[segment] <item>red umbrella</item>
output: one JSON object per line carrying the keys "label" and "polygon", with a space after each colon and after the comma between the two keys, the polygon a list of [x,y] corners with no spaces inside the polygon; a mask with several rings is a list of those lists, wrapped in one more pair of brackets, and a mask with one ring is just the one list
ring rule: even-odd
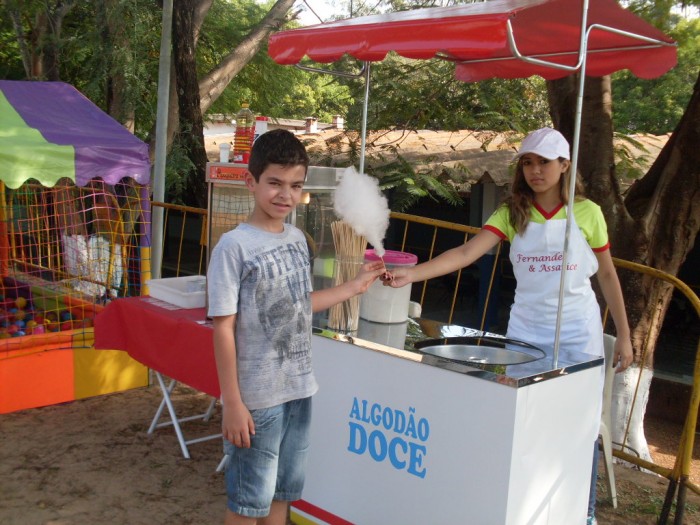
{"label": "red umbrella", "polygon": [[[563,77],[580,68],[581,32],[584,5],[579,0],[493,0],[452,7],[422,9],[336,21],[272,34],[269,41],[269,55],[280,64],[296,64],[306,56],[315,62],[326,63],[336,61],[346,54],[365,62],[382,61],[390,50],[409,59],[439,58],[456,62],[456,78],[466,81],[476,81],[491,78],[517,78],[538,75],[551,79]],[[615,0],[592,0],[588,9],[585,28],[591,28],[587,44],[587,75],[602,76],[620,69],[629,69],[640,78],[655,78],[676,65],[676,49],[671,39],[636,15],[620,7]],[[518,53],[569,67],[563,70],[532,63],[518,58]],[[513,39],[516,49],[509,43],[509,34]]]}

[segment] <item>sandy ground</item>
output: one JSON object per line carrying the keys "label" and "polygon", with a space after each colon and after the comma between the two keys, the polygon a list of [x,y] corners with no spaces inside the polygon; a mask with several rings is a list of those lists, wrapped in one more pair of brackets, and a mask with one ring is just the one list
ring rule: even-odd
{"label": "sandy ground", "polygon": [[[157,429],[154,435],[146,435],[150,420],[160,400],[159,390],[154,386],[60,405],[0,415],[0,525],[88,525],[217,524],[222,522],[225,499],[222,475],[214,472],[221,457],[221,444],[218,439],[191,445],[192,460],[183,459],[172,428]],[[607,501],[603,481],[599,482],[599,524],[636,525],[654,524],[668,484],[665,479],[616,465],[619,508],[614,510]],[[181,410],[205,410],[210,398],[185,388],[177,388],[173,394],[174,401]],[[656,422],[650,425],[647,437],[656,458],[658,449],[669,448],[664,439],[672,443],[675,427]],[[209,423],[195,421],[185,424],[186,438],[190,438],[219,432],[219,420],[216,414]],[[700,524],[700,498],[691,493],[684,523],[688,525]],[[672,462],[672,457],[661,451],[665,461]]]}

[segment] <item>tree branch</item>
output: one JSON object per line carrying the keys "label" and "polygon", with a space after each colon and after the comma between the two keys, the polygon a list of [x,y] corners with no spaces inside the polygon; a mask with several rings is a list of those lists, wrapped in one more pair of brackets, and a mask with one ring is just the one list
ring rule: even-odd
{"label": "tree branch", "polygon": [[221,94],[233,78],[252,58],[259,50],[271,32],[282,26],[287,20],[287,14],[294,4],[294,0],[278,0],[264,18],[236,47],[232,52],[227,55],[217,67],[200,80],[199,84],[201,105],[202,112],[206,112],[208,109]]}

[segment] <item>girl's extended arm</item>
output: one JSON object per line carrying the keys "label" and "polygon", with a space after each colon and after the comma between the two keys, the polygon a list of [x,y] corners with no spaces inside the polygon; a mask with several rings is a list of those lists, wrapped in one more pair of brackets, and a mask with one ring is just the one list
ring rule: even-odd
{"label": "girl's extended arm", "polygon": [[223,436],[237,447],[250,448],[250,435],[256,433],[253,420],[241,397],[238,380],[235,339],[234,333],[235,331],[236,315],[229,316],[218,316],[213,318],[213,340],[217,371],[221,392],[221,398],[223,407],[222,416],[222,430]]}
{"label": "girl's extended arm", "polygon": [[597,279],[615,325],[617,335],[613,360],[613,365],[617,365],[617,372],[621,372],[633,362],[633,355],[630,337],[630,331],[623,297],[618,277],[609,250],[601,252],[595,252],[599,265]]}
{"label": "girl's extended arm", "polygon": [[491,231],[483,229],[466,243],[451,249],[431,260],[411,268],[399,269],[392,272],[393,279],[384,282],[385,286],[400,287],[413,282],[419,282],[450,273],[467,266],[471,264],[498,244],[501,239]]}

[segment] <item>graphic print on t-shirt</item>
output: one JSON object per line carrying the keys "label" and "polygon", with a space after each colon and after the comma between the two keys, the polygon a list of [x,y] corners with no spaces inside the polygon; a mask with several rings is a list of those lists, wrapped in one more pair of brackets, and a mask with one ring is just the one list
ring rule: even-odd
{"label": "graphic print on t-shirt", "polygon": [[310,314],[304,310],[311,307],[307,298],[311,291],[309,268],[308,248],[304,242],[287,243],[284,247],[258,253],[250,263],[256,270],[255,300],[256,304],[266,306],[258,309],[258,317],[262,330],[276,351],[282,370],[289,376],[298,376],[311,372],[310,331]]}

